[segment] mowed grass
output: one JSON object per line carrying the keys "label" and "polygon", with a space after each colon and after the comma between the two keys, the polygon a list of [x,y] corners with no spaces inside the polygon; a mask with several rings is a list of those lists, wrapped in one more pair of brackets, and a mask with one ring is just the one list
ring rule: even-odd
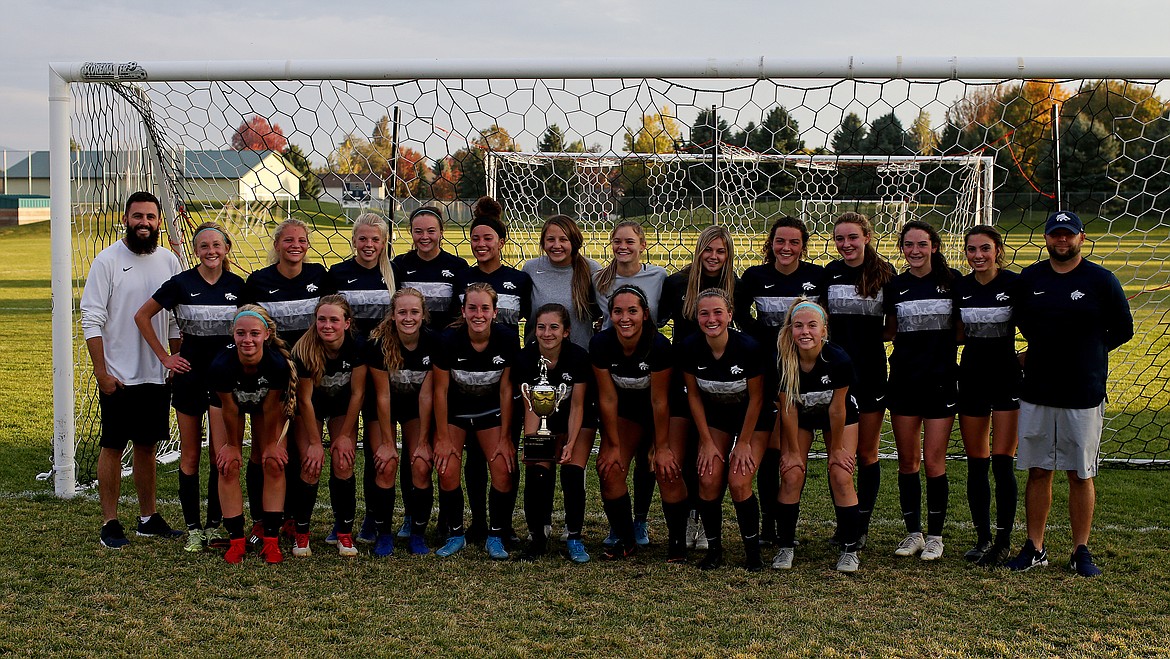
{"label": "mowed grass", "polygon": [[[626,563],[576,566],[554,557],[532,565],[492,562],[475,546],[451,560],[411,556],[339,558],[321,540],[331,524],[325,487],[314,522],[315,556],[269,568],[252,556],[241,566],[228,566],[215,554],[186,555],[177,542],[134,538],[130,549],[114,554],[96,544],[101,515],[93,492],[63,502],[33,476],[48,468],[52,435],[47,226],[0,230],[0,319],[0,394],[5,402],[0,418],[0,497],[9,531],[0,559],[0,652],[16,654],[280,654],[371,653],[383,655],[630,656],[1145,656],[1165,654],[1170,615],[1165,589],[1170,573],[1164,554],[1170,543],[1170,472],[1107,469],[1098,480],[1099,501],[1093,545],[1106,576],[1096,580],[1077,579],[1062,566],[1071,550],[1065,509],[1067,487],[1057,484],[1049,540],[1053,566],[1022,575],[971,568],[960,557],[973,538],[965,502],[965,466],[952,462],[946,557],[933,564],[891,557],[893,547],[903,534],[897,503],[895,465],[886,461],[881,498],[860,574],[847,578],[832,571],[834,555],[825,542],[833,526],[823,461],[812,461],[803,509],[796,566],[791,572],[746,573],[730,504],[724,529],[731,566],[711,573],[663,564],[665,531],[657,501],[652,509],[652,548]],[[592,476],[586,523],[587,545],[596,558],[606,528]],[[174,465],[160,466],[161,511],[175,524],[180,521]],[[128,524],[135,509],[132,495],[123,499],[122,520]],[[346,240],[330,238],[341,256]]]}

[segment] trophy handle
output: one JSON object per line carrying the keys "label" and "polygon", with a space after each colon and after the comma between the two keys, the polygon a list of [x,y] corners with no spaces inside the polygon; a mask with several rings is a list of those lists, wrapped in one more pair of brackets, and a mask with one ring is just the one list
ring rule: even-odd
{"label": "trophy handle", "polygon": [[527,409],[535,414],[530,394],[530,385],[526,382],[520,384],[521,396],[527,405]]}
{"label": "trophy handle", "polygon": [[554,401],[554,413],[559,410],[560,404],[569,397],[571,391],[567,384],[562,382],[556,389],[556,395]]}

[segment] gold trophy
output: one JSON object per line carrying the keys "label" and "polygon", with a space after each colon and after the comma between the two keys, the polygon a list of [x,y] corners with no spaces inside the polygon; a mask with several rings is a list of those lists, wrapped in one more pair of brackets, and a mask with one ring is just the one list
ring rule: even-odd
{"label": "gold trophy", "polygon": [[564,382],[555,387],[548,382],[548,368],[551,364],[551,360],[541,357],[539,368],[539,378],[534,387],[525,382],[520,385],[521,393],[530,410],[541,419],[539,428],[534,434],[526,434],[523,439],[523,462],[556,462],[556,444],[554,436],[547,426],[547,418],[557,412],[561,403],[570,396],[570,388]]}

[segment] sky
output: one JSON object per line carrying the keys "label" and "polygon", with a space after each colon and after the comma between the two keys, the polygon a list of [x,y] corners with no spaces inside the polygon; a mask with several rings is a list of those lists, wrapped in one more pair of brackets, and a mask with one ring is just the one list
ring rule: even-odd
{"label": "sky", "polygon": [[1128,0],[1107,5],[1080,0],[1062,2],[986,0],[980,2],[837,0],[801,3],[779,0],[698,2],[694,0],[546,0],[542,2],[455,0],[440,2],[386,2],[382,0],[328,3],[292,0],[276,3],[207,0],[185,3],[170,2],[41,0],[6,4],[0,34],[0,148],[45,149],[48,144],[47,110],[48,64],[52,61],[113,61],[295,59],[497,58],[692,57],[899,55],[908,56],[1163,56],[1170,5],[1162,0]]}

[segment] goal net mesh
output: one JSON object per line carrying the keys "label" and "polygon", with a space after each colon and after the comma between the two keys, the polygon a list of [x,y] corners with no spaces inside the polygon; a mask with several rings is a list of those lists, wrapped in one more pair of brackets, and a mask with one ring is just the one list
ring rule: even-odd
{"label": "goal net mesh", "polygon": [[[420,205],[439,205],[448,216],[447,249],[467,257],[471,202],[486,192],[501,198],[510,230],[503,259],[512,266],[537,255],[540,224],[553,213],[573,215],[587,234],[586,255],[607,262],[609,229],[620,219],[640,220],[648,233],[649,259],[674,271],[689,262],[696,235],[712,221],[729,226],[735,237],[739,270],[758,262],[769,224],[782,214],[803,218],[813,233],[809,257],[822,264],[836,257],[828,227],[845,210],[864,212],[876,222],[878,248],[900,269],[893,238],[905,220],[926,219],[942,231],[950,264],[964,270],[960,234],[974,223],[992,222],[1007,236],[1009,267],[1017,270],[1043,257],[1043,220],[1059,204],[1088,220],[1087,257],[1117,273],[1131,299],[1138,335],[1113,355],[1103,456],[1131,465],[1169,460],[1166,402],[1168,283],[1166,210],[1170,208],[1170,120],[1164,115],[1164,81],[1088,80],[1030,81],[785,79],[685,80],[650,78],[536,79],[284,80],[148,82],[149,71],[137,82],[72,82],[71,153],[78,481],[92,481],[99,433],[95,385],[76,319],[76,302],[94,254],[121,237],[120,208],[129,192],[146,188],[163,198],[167,236],[185,261],[194,265],[185,246],[192,226],[207,219],[222,222],[235,237],[234,263],[245,274],[263,265],[273,225],[289,215],[310,223],[313,259],[330,265],[348,256],[351,221],[369,209],[393,218],[395,254],[410,249],[404,217]],[[159,448],[164,457],[177,454],[173,443]],[[963,452],[956,434],[951,453]],[[888,434],[882,453],[894,452]]]}

